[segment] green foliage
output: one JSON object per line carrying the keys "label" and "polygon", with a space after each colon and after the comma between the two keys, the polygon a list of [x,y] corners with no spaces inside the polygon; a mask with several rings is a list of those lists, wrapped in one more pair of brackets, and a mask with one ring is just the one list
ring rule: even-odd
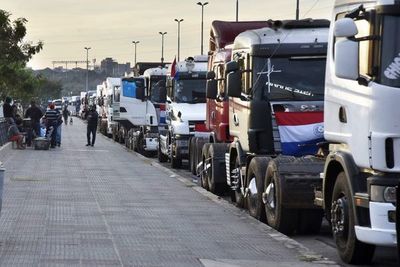
{"label": "green foliage", "polygon": [[[41,86],[46,83],[43,79],[36,77],[32,71],[26,68],[26,64],[32,57],[34,55],[40,52],[43,47],[43,43],[39,41],[36,45],[23,41],[27,31],[25,25],[27,20],[23,18],[19,18],[14,21],[10,21],[10,13],[0,9],[0,97],[3,98],[8,95],[15,99],[19,99],[23,101],[27,101],[34,96],[38,96],[41,91]],[[59,89],[55,89],[59,93]]]}

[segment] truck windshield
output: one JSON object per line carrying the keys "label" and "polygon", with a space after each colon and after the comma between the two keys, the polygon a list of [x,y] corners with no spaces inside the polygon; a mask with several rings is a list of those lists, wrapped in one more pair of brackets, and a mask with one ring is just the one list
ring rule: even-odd
{"label": "truck windshield", "polygon": [[325,71],[326,57],[301,57],[281,58],[262,58],[258,57],[254,58],[253,79],[253,93],[256,98],[258,97],[264,100],[273,101],[280,101],[284,100],[293,101],[312,101],[323,100],[324,91]]}
{"label": "truck windshield", "polygon": [[161,94],[162,90],[164,92],[166,92],[165,88],[166,86],[166,76],[161,76],[163,77],[155,77],[150,79],[150,90],[149,95],[150,93],[150,98],[151,102],[156,103],[166,102],[165,101],[165,96],[162,96]]}
{"label": "truck windshield", "polygon": [[381,51],[382,51],[381,60],[381,71],[380,80],[381,84],[393,87],[400,87],[400,39],[397,37],[400,36],[400,16],[390,16],[388,15],[383,18],[382,46]]}
{"label": "truck windshield", "polygon": [[175,102],[180,103],[206,103],[206,79],[198,79],[184,80],[178,79],[180,80],[175,80],[174,85],[174,98]]}

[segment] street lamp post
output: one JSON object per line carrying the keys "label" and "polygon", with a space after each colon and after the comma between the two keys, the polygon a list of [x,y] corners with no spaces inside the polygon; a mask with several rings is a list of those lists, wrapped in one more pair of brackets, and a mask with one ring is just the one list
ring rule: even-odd
{"label": "street lamp post", "polygon": [[236,0],[236,22],[238,22],[239,7],[239,0]]}
{"label": "street lamp post", "polygon": [[162,37],[162,45],[161,58],[161,62],[163,65],[164,61],[164,35],[168,34],[166,33],[168,32],[159,32],[159,33]]}
{"label": "street lamp post", "polygon": [[89,50],[92,48],[90,47],[84,47],[84,48],[86,51],[86,94],[88,91],[88,71],[89,63],[88,56]]}
{"label": "street lamp post", "polygon": [[201,55],[203,55],[203,36],[204,20],[204,6],[208,4],[208,2],[203,2],[205,3],[198,2],[197,5],[200,5],[202,9],[201,18]]}
{"label": "street lamp post", "polygon": [[137,63],[136,58],[137,44],[141,42],[139,41],[132,41],[132,42],[134,45],[134,66],[133,66],[135,69],[136,65],[136,61]]}
{"label": "street lamp post", "polygon": [[175,20],[178,24],[178,55],[177,53],[178,63],[180,60],[180,24],[183,20],[184,22],[184,19],[175,19]]}
{"label": "street lamp post", "polygon": [[297,0],[296,5],[296,20],[299,20],[299,0]]}

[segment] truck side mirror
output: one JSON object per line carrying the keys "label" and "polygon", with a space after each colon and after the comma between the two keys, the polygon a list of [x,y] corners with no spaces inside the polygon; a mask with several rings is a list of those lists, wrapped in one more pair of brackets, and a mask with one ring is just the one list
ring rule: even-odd
{"label": "truck side mirror", "polygon": [[337,37],[345,37],[347,38],[356,36],[358,34],[358,30],[356,25],[352,18],[343,18],[342,19],[338,19],[335,23],[334,28],[334,36]]}
{"label": "truck side mirror", "polygon": [[336,42],[335,47],[335,75],[340,78],[352,80],[357,80],[359,77],[359,42],[346,39],[342,40]]}
{"label": "truck side mirror", "polygon": [[335,75],[340,78],[352,80],[357,80],[359,77],[359,42],[348,38],[354,38],[358,33],[358,29],[353,19],[349,18],[343,18],[336,21],[334,27],[334,36],[337,38],[343,38],[336,41],[335,46]]}
{"label": "truck side mirror", "polygon": [[238,70],[237,70],[227,74],[227,95],[231,97],[241,97],[241,86],[242,82],[241,81],[242,71]]}
{"label": "truck side mirror", "polygon": [[227,74],[231,72],[239,70],[239,66],[238,62],[234,61],[231,61],[225,64],[225,73]]}
{"label": "truck side mirror", "polygon": [[141,87],[136,87],[136,99],[138,99],[144,101],[145,99],[145,87],[143,87],[139,86]]}
{"label": "truck side mirror", "polygon": [[217,80],[213,79],[209,79],[211,80],[207,80],[206,89],[206,97],[210,99],[216,99],[217,97]]}

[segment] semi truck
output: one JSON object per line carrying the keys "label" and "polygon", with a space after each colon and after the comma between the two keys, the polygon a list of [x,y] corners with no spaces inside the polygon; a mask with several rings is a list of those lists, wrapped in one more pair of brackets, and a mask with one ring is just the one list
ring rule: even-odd
{"label": "semi truck", "polygon": [[105,81],[101,85],[101,89],[99,86],[99,90],[101,94],[101,99],[98,103],[102,111],[101,115],[99,112],[99,131],[105,135],[109,137],[113,137],[113,129],[116,123],[113,119],[113,115],[115,112],[118,116],[119,110],[119,106],[114,106],[114,97],[116,96],[115,92],[121,87],[121,78],[117,77],[107,77]]}
{"label": "semi truck", "polygon": [[159,131],[158,161],[163,162],[170,160],[172,168],[178,168],[182,166],[182,160],[188,159],[189,153],[189,138],[193,136],[194,132],[204,128],[204,122],[206,118],[206,100],[205,96],[207,64],[207,56],[201,54],[200,56],[188,57],[185,61],[175,62],[168,67],[167,82],[166,120],[167,125],[167,129]]}
{"label": "semi truck", "polygon": [[244,21],[238,22],[222,21],[216,20],[211,23],[209,50],[208,65],[208,75],[206,94],[206,117],[205,130],[199,133],[195,132],[193,137],[190,138],[189,145],[189,166],[192,173],[200,176],[202,187],[214,193],[220,193],[226,188],[225,163],[224,155],[227,147],[227,143],[231,142],[232,138],[229,134],[228,115],[229,111],[228,106],[228,98],[225,88],[225,65],[231,58],[232,43],[238,34],[247,30],[260,28],[268,26],[270,22],[264,21]]}
{"label": "semi truck", "polygon": [[133,111],[136,117],[132,120],[133,125],[125,134],[123,138],[127,147],[136,151],[146,156],[154,156],[157,154],[158,142],[158,134],[159,128],[165,129],[165,112],[166,90],[166,78],[167,68],[156,67],[158,68],[151,68],[144,71],[143,76],[136,78],[145,83],[144,84],[144,98],[142,102],[138,104],[139,109],[135,108]]}
{"label": "semi truck", "polygon": [[323,207],[332,227],[333,236],[341,259],[346,263],[359,264],[367,264],[371,261],[376,246],[398,246],[399,234],[399,209],[400,157],[399,140],[400,111],[398,107],[400,80],[399,55],[400,45],[397,40],[400,27],[400,2],[393,0],[336,0],[335,2],[329,39],[326,73],[325,92],[324,135],[328,143],[326,160],[321,176],[323,184],[315,194],[315,202]]}
{"label": "semi truck", "polygon": [[314,203],[314,188],[321,186],[320,172],[323,168],[324,159],[312,156],[318,152],[317,142],[323,142],[323,100],[329,20],[299,20],[271,21],[271,26],[260,29],[246,31],[236,36],[232,49],[232,61],[226,64],[226,87],[229,98],[229,133],[233,138],[225,154],[226,182],[231,189],[232,200],[240,207],[247,207],[251,215],[285,234],[319,232],[324,211]]}

